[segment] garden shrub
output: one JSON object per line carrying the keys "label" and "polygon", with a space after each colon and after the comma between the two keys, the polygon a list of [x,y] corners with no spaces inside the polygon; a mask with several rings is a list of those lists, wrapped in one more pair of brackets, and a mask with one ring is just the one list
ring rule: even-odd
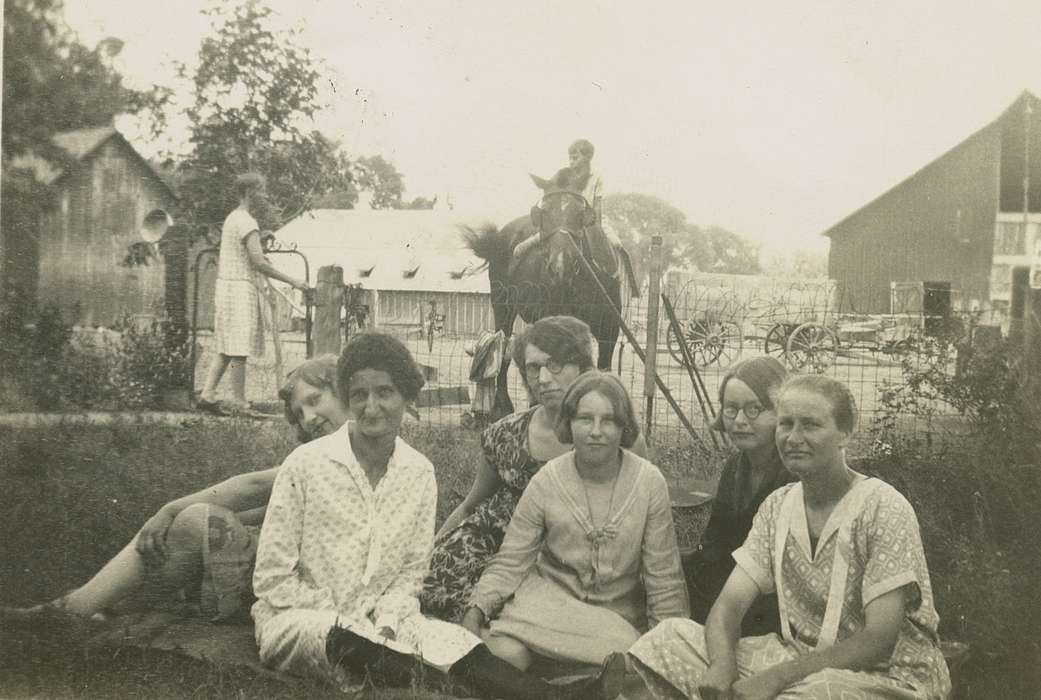
{"label": "garden shrub", "polygon": [[137,409],[158,407],[168,390],[188,388],[191,379],[190,344],[171,329],[166,321],[158,320],[142,325],[126,317],[120,323],[118,340],[106,335],[76,333],[56,306],[46,306],[38,310],[23,304],[7,302],[0,306],[0,409],[11,411],[85,409]]}
{"label": "garden shrub", "polygon": [[190,341],[177,341],[169,323],[161,320],[155,320],[143,325],[125,316],[118,328],[121,332],[121,336],[114,349],[115,363],[112,381],[121,406],[127,408],[153,408],[162,402],[164,391],[187,388],[191,382]]}
{"label": "garden shrub", "polygon": [[[941,635],[971,644],[970,668],[987,668],[991,673],[965,672],[968,697],[1024,697],[1041,687],[1041,608],[1038,604],[1037,581],[1041,580],[1041,550],[1034,535],[1041,512],[1041,460],[1039,456],[1038,401],[1022,392],[1016,349],[1005,340],[993,340],[984,347],[956,347],[933,340],[919,356],[904,358],[901,383],[880,387],[882,412],[872,428],[874,444],[861,468],[880,476],[900,490],[915,507],[920,522],[941,621]],[[962,421],[957,430],[923,441],[898,429],[899,415],[933,416],[949,406],[957,410]]]}

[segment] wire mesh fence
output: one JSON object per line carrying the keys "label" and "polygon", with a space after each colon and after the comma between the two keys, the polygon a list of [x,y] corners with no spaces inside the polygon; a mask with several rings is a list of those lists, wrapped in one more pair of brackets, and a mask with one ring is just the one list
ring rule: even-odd
{"label": "wire mesh fence", "polygon": [[[903,366],[920,367],[936,359],[925,339],[942,336],[955,345],[964,342],[975,320],[952,313],[939,325],[901,291],[902,307],[894,313],[881,315],[840,313],[841,299],[833,282],[826,280],[795,280],[749,276],[669,272],[660,289],[673,305],[678,326],[674,330],[661,308],[661,299],[650,296],[647,286],[624,295],[621,316],[628,333],[619,333],[610,368],[621,378],[654,442],[672,444],[686,440],[710,446],[711,407],[702,405],[692,375],[701,383],[713,407],[717,402],[719,384],[728,369],[741,359],[765,354],[775,357],[794,372],[819,372],[848,384],[858,402],[862,438],[882,410],[880,391],[903,381]],[[417,405],[420,422],[471,429],[481,428],[488,417],[476,403],[477,385],[470,381],[473,349],[482,333],[493,331],[490,297],[476,298],[471,292],[456,301],[444,292],[428,294],[383,290],[368,300],[396,313],[381,315],[380,330],[393,334],[407,345],[427,376],[427,385]],[[265,358],[251,359],[248,369],[248,399],[255,401],[275,401],[278,384],[271,352]],[[900,416],[902,429],[917,435],[937,430],[937,421],[956,414],[953,408],[940,405],[931,417]],[[284,372],[306,357],[304,333],[284,331],[281,335]],[[507,387],[516,409],[530,404],[516,366],[508,368]],[[198,333],[197,387],[211,359],[207,332]],[[648,365],[639,357],[641,349],[652,355],[660,386],[648,380]],[[647,331],[651,317],[658,317],[658,335],[650,339]],[[685,343],[694,366],[687,368],[679,343]],[[518,320],[512,331],[519,331],[525,324]],[[597,313],[611,314],[606,304]],[[474,311],[487,304],[487,314]],[[456,311],[467,318],[452,318]],[[667,401],[662,386],[674,401]],[[957,371],[953,360],[948,371]]]}

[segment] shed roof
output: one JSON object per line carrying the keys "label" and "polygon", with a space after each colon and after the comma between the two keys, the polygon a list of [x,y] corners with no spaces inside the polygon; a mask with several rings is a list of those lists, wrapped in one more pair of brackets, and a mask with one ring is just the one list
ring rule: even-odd
{"label": "shed roof", "polygon": [[[123,146],[167,191],[175,201],[176,195],[169,183],[164,178],[161,173],[136,150],[115,127],[110,126],[88,128],[56,133],[51,138],[52,142],[66,152],[78,163],[93,155],[104,143],[116,137]],[[40,182],[51,186],[69,172],[38,156],[29,154],[18,158],[18,166],[31,168]]]}
{"label": "shed roof", "polygon": [[[306,256],[313,273],[322,266],[337,265],[343,267],[346,284],[360,283],[365,289],[485,293],[489,292],[489,282],[481,260],[467,248],[461,235],[460,226],[467,222],[452,210],[349,210],[321,209],[307,212],[285,225],[277,234],[278,241],[285,246],[294,247]],[[276,265],[286,256],[274,256]]]}

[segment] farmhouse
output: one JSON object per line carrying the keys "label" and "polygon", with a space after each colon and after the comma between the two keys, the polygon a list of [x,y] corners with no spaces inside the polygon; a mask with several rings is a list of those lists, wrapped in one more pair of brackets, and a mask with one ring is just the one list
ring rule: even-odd
{"label": "farmhouse", "polygon": [[[183,274],[183,270],[169,270],[153,246],[141,238],[145,220],[165,220],[177,201],[175,194],[150,164],[112,126],[57,133],[52,140],[72,157],[69,166],[59,169],[32,158],[23,163],[35,169],[37,179],[49,186],[52,194],[40,213],[35,238],[30,231],[21,231],[9,243],[18,249],[9,254],[20,284],[35,292],[39,302],[57,304],[75,324],[86,326],[111,326],[124,314],[158,316],[168,315],[166,287],[168,274]],[[147,264],[125,265],[132,244],[142,253]]]}
{"label": "farmhouse", "polygon": [[945,308],[990,308],[1017,317],[1022,315],[1024,295],[1032,254],[1041,237],[1041,105],[1036,96],[1026,91],[996,119],[911,176],[825,231],[830,240],[829,276],[837,282],[841,310],[863,313],[944,312]]}
{"label": "farmhouse", "polygon": [[[466,247],[460,234],[461,216],[452,210],[326,210],[309,211],[283,227],[277,234],[279,245],[293,247],[307,258],[313,283],[318,268],[334,264],[342,267],[346,284],[361,286],[363,303],[368,304],[371,323],[382,327],[420,327],[433,302],[438,314],[444,314],[444,328],[447,335],[474,335],[494,327],[491,312],[488,277],[479,260]],[[277,256],[272,263],[301,272],[290,256]]]}

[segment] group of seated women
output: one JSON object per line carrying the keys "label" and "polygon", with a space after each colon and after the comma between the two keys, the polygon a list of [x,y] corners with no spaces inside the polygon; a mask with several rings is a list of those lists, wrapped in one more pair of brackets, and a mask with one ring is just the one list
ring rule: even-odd
{"label": "group of seated women", "polygon": [[[754,358],[735,365],[721,380],[718,428],[736,449],[725,465],[702,546],[684,565],[680,558],[665,478],[649,460],[631,400],[616,376],[593,370],[592,339],[585,323],[569,317],[548,317],[528,327],[515,341],[512,355],[530,395],[532,407],[502,419],[484,431],[474,487],[435,534],[436,467],[399,437],[404,410],[418,395],[424,380],[407,348],[391,336],[371,332],[354,337],[340,357],[309,360],[291,374],[279,394],[303,442],[278,468],[244,474],[167,504],[92,580],[53,603],[4,615],[27,618],[47,609],[94,617],[137,588],[197,589],[204,612],[218,621],[251,609],[261,662],[279,671],[323,676],[346,686],[367,678],[385,685],[407,685],[426,669],[491,698],[945,698],[951,685],[937,639],[938,621],[914,510],[893,487],[848,468],[844,454],[856,421],[854,400],[842,383],[822,376],[789,376],[773,358]],[[539,657],[600,666],[599,674],[553,684],[528,671]]]}

